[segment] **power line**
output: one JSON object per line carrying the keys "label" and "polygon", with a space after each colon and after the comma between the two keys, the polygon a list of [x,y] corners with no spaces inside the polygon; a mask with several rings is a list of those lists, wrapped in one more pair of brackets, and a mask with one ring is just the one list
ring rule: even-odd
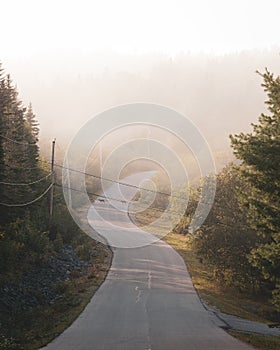
{"label": "power line", "polygon": [[29,183],[14,183],[4,182],[0,182],[0,184],[12,186],[29,186],[40,182],[49,178],[53,173],[52,172],[47,175],[39,179]]}
{"label": "power line", "polygon": [[[69,187],[68,187],[55,183],[56,186],[71,190],[77,192],[89,195],[92,195],[106,199],[108,199],[126,204],[126,203],[130,204],[134,204],[139,206],[139,202],[138,204],[137,201],[122,200],[104,195],[100,195],[96,193],[88,192],[87,192]],[[142,204],[142,208],[138,208],[143,210],[143,211],[147,210],[151,210],[163,213],[167,211],[167,209],[169,210],[171,214],[177,214],[182,215],[182,213],[172,209],[172,208],[151,207],[143,206]],[[210,205],[214,205],[210,203],[203,202],[198,202],[201,204]],[[227,227],[227,225],[219,222],[216,223],[224,226]],[[224,216],[232,219],[232,216],[227,215],[223,214]],[[217,205],[219,204],[214,204],[215,205],[219,207],[224,209],[224,207]],[[123,211],[121,210],[118,208],[119,211]],[[184,214],[183,214],[184,217],[186,215]]]}
{"label": "power line", "polygon": [[[122,200],[115,198],[107,196],[96,194],[98,193],[87,192],[69,187],[65,186],[55,183],[55,187],[56,186],[77,192],[89,195],[92,195],[106,199],[109,199],[115,201],[120,202],[124,204],[128,203],[129,204],[134,204],[139,206],[139,202],[138,204],[137,201]],[[163,213],[167,211],[167,208],[171,213],[176,214],[182,215],[182,212],[175,211],[170,208],[151,207],[143,206],[142,204],[142,208],[138,208],[141,209],[143,211],[147,210],[151,210]],[[123,211],[118,208],[116,210]],[[99,200],[98,197],[97,200]]]}
{"label": "power line", "polygon": [[[96,178],[121,185],[138,189],[154,193],[159,194],[165,195],[172,198],[183,199],[185,200],[186,198],[180,196],[174,195],[159,191],[148,189],[135,185],[130,184],[123,182],[111,179],[105,178],[101,176],[93,174],[88,173],[83,171],[67,167],[65,167],[59,164],[55,164],[55,166],[75,172],[79,173]],[[199,204],[206,205],[212,205],[215,203],[210,203],[199,201]],[[99,196],[104,198],[108,198],[109,197],[103,196],[101,196],[97,194],[93,193],[93,195]],[[131,203],[135,203],[135,201],[125,201]],[[122,201],[118,199],[112,198],[111,199],[119,201]],[[224,207],[220,206],[216,203],[215,205],[222,208]],[[88,193],[83,191],[82,191],[84,193]],[[71,189],[70,187],[67,189]]]}
{"label": "power line", "polygon": [[106,178],[98,175],[88,173],[83,171],[65,167],[59,164],[55,164],[55,166],[57,166],[61,168],[66,169],[70,171],[83,174],[87,176],[89,176],[113,183],[115,183],[120,185],[129,187],[133,188],[137,188],[137,189],[154,193],[163,195],[180,199],[185,199],[185,198],[167,193],[144,188],[139,186],[130,184],[123,182],[111,179]]}
{"label": "power line", "polygon": [[[55,187],[56,186],[67,189],[77,192],[89,195],[92,195],[106,199],[109,199],[115,201],[120,202],[124,204],[129,203],[127,204],[134,203],[138,203],[135,201],[123,200],[119,199],[104,195],[100,195],[96,193],[88,192],[87,192],[69,187],[55,183]],[[163,208],[149,207],[151,208],[144,206],[146,207],[141,206],[143,207],[142,209],[144,210],[149,209],[161,212],[165,212],[167,208]],[[175,213],[182,214],[174,211],[173,211],[171,212]],[[169,209],[171,209],[170,207]],[[97,199],[98,201],[98,198]]]}
{"label": "power line", "polygon": [[25,203],[16,204],[0,203],[0,205],[8,207],[22,207],[30,205],[36,202],[46,195],[52,187],[53,185],[52,183],[40,196],[33,200]]}
{"label": "power line", "polygon": [[0,133],[0,137],[1,137],[11,142],[22,145],[34,146],[38,146],[37,145],[36,141],[35,143],[21,142],[18,141],[5,136],[1,134]]}
{"label": "power line", "polygon": [[122,200],[107,196],[97,194],[97,193],[86,192],[81,190],[76,189],[69,187],[68,187],[55,183],[55,186],[61,187],[67,189],[77,192],[79,192],[85,194],[92,195],[106,199],[109,199],[123,203],[123,204],[128,203],[131,201]]}
{"label": "power line", "polygon": [[[85,172],[80,170],[74,169],[67,167],[65,167],[59,164],[54,165],[64,169],[96,178],[121,185],[138,189],[159,194],[165,195],[172,198],[187,199],[183,197],[169,194],[164,192],[156,191],[148,189],[135,185],[130,184],[96,175]],[[69,187],[63,186],[64,185],[54,184],[57,186],[65,188],[69,190],[99,197],[106,199],[111,199],[111,200],[123,203],[131,203],[139,206],[139,203],[136,201],[121,200],[116,198],[104,196],[105,195],[100,195],[96,193],[87,192]],[[172,209],[171,207],[169,208],[149,207],[141,205],[143,207],[138,209],[148,210],[152,210],[157,211],[163,213],[168,209],[171,213],[176,214],[182,215],[182,213]],[[198,199],[198,205],[215,207],[215,206],[223,210],[226,208],[214,201],[212,203],[200,201]],[[232,219],[232,217],[224,213],[222,216],[227,217]],[[217,222],[218,225],[222,225],[228,227],[227,225],[219,222]],[[185,216],[184,212],[183,216]]]}
{"label": "power line", "polygon": [[[59,164],[54,165],[64,169],[89,176],[110,182],[129,187],[154,193],[159,194],[165,195],[172,198],[182,199],[186,200],[186,198],[180,196],[174,195],[159,191],[148,189],[135,185],[130,184],[123,182],[111,179],[105,178],[101,176],[93,174],[88,173],[83,171],[63,166]],[[209,203],[201,201],[198,201],[198,204],[212,206],[214,205],[220,208],[224,209],[224,207],[219,205],[218,203]],[[107,198],[118,201],[122,201],[121,200],[104,196],[101,196],[97,194],[93,193],[92,195],[95,195],[100,197]],[[131,203],[135,203],[135,201],[125,201]],[[159,208],[152,208],[156,210]],[[68,189],[72,190],[71,189],[70,186]],[[177,212],[175,211],[171,211],[175,213]],[[81,191],[81,192],[86,193],[88,192],[85,192]]]}

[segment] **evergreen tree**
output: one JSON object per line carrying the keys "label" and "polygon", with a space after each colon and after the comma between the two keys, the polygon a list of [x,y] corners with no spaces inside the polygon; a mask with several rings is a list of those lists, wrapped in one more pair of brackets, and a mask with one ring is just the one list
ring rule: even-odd
{"label": "evergreen tree", "polygon": [[[35,198],[42,190],[42,183],[37,184],[30,186],[24,186],[10,185],[8,184],[27,183],[37,180],[42,173],[38,166],[39,150],[37,143],[38,139],[39,130],[31,104],[27,111],[18,97],[17,91],[12,83],[9,75],[1,78],[0,104],[1,120],[2,124],[0,158],[2,149],[2,156],[0,173],[1,181],[7,183],[1,186],[1,202],[10,204],[28,202]],[[4,207],[2,206],[0,210],[1,214],[1,223],[7,223],[12,221],[18,217],[25,215],[25,208]]]}
{"label": "evergreen tree", "polygon": [[[5,128],[4,129],[4,154],[5,176],[6,182],[13,183],[22,182],[28,182],[28,176],[23,169],[24,169],[26,161],[25,129],[24,118],[24,114],[25,110],[18,98],[18,94],[16,90],[13,86],[9,74],[6,79],[6,98],[3,116]],[[26,192],[26,188],[19,186],[4,186],[4,194],[5,202],[10,203],[20,203],[25,200]],[[9,214],[13,214],[16,210],[13,209],[9,210]]]}
{"label": "evergreen tree", "polygon": [[25,117],[26,123],[26,127],[27,129],[30,133],[33,139],[33,142],[37,142],[38,141],[39,131],[39,123],[37,122],[35,114],[34,115],[32,105],[33,104],[29,103]]}
{"label": "evergreen tree", "polygon": [[250,195],[244,198],[248,207],[252,224],[265,241],[251,252],[251,261],[253,265],[259,268],[265,278],[269,280],[274,286],[274,302],[280,311],[280,302],[279,298],[280,286],[280,170],[280,77],[276,77],[266,69],[265,74],[261,74],[263,81],[262,85],[268,96],[266,103],[268,105],[269,115],[261,114],[258,124],[252,124],[253,128],[253,132],[246,134],[242,133],[238,135],[231,136],[231,143],[236,157],[241,160],[240,171],[243,177],[251,189]]}
{"label": "evergreen tree", "polygon": [[[34,168],[38,166],[39,154],[39,149],[37,144],[38,140],[39,132],[39,123],[37,122],[35,114],[33,113],[32,104],[30,103],[25,114],[25,124],[26,142],[30,145],[26,146],[28,147],[26,154],[28,154],[27,165],[28,168]],[[32,169],[31,169],[30,178],[32,178],[31,174],[35,174],[37,176],[36,172]]]}
{"label": "evergreen tree", "polygon": [[[4,131],[3,116],[5,104],[5,79],[3,75],[3,70],[0,62],[0,201],[4,200],[3,199],[3,192],[4,190],[2,182],[4,181],[4,160],[3,137]],[[0,207],[0,223],[3,222],[5,212],[3,207]]]}

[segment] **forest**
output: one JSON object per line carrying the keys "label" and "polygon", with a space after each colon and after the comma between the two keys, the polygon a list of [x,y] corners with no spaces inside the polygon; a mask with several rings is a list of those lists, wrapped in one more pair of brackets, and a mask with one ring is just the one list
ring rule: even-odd
{"label": "forest", "polygon": [[[0,260],[0,349],[34,349],[52,339],[57,331],[57,324],[69,325],[81,311],[91,295],[88,290],[92,284],[100,284],[110,262],[103,263],[110,252],[84,234],[74,223],[66,207],[61,189],[54,186],[50,162],[42,159],[39,147],[39,125],[30,103],[26,109],[21,101],[10,77],[0,67]],[[50,217],[50,192],[53,186],[54,193],[54,214]]]}
{"label": "forest", "polygon": [[[49,214],[49,193],[52,186],[50,164],[40,159],[40,152],[38,144],[39,138],[39,125],[33,112],[31,104],[26,108],[19,99],[17,91],[12,82],[10,76],[5,74],[1,68],[0,75],[0,177],[0,195],[1,199],[0,210],[0,229],[1,233],[0,244],[0,258],[1,278],[2,282],[15,273],[19,273],[43,261],[48,257],[55,245],[63,240],[55,216],[51,222]],[[61,195],[57,194],[58,207],[61,200]]]}

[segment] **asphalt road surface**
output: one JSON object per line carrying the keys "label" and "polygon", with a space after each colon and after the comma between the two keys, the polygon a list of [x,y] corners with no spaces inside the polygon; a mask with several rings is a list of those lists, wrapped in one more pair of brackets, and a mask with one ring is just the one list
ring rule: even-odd
{"label": "asphalt road surface", "polygon": [[[110,206],[105,204],[96,209],[89,211],[88,218],[92,225],[105,228],[102,232],[114,247],[114,256],[111,269],[105,281],[96,293],[84,311],[71,326],[46,347],[45,350],[210,350],[248,350],[253,348],[240,342],[229,335],[218,326],[218,321],[215,316],[204,308],[195,291],[183,260],[170,246],[149,234],[136,229],[129,219],[123,207],[114,209]],[[138,246],[135,248],[119,248],[124,244],[128,246]],[[111,187],[110,194],[117,194]],[[102,217],[98,222],[97,216]]]}

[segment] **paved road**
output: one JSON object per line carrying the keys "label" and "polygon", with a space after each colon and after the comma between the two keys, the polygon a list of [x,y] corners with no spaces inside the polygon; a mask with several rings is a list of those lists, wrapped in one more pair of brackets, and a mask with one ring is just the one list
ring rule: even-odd
{"label": "paved road", "polygon": [[[195,291],[183,260],[170,246],[165,243],[152,238],[147,234],[143,236],[145,243],[151,239],[154,243],[142,247],[126,249],[120,248],[114,248],[114,256],[111,269],[106,280],[96,293],[84,311],[70,327],[44,349],[49,350],[209,350],[248,350],[253,348],[233,338],[219,327],[219,321],[213,313],[207,311],[201,303]],[[118,213],[104,214],[108,218],[112,218],[111,229],[107,226],[104,234],[108,233],[107,239],[119,246],[125,242],[129,245],[129,237],[132,236],[133,245],[143,243],[141,233],[128,223],[125,212]],[[123,237],[121,234],[121,222],[129,226]],[[89,219],[97,214],[89,211]],[[101,216],[104,211],[104,207],[97,212]],[[120,241],[115,238],[121,235]],[[113,229],[119,225],[120,229]],[[101,221],[97,223],[101,226]]]}
{"label": "paved road", "polygon": [[[105,201],[105,203],[98,203],[90,208],[88,212],[88,222],[94,229],[98,231],[101,236],[106,238],[111,247],[120,248],[131,248],[142,247],[151,244],[159,240],[154,235],[139,228],[133,224],[128,214],[131,209],[129,202],[139,190],[136,188],[115,184],[106,190],[104,193],[108,198],[116,198],[124,201]],[[132,185],[140,185],[145,179],[147,180],[152,177],[155,173],[154,171],[149,171],[126,177],[122,182],[128,183]]]}

